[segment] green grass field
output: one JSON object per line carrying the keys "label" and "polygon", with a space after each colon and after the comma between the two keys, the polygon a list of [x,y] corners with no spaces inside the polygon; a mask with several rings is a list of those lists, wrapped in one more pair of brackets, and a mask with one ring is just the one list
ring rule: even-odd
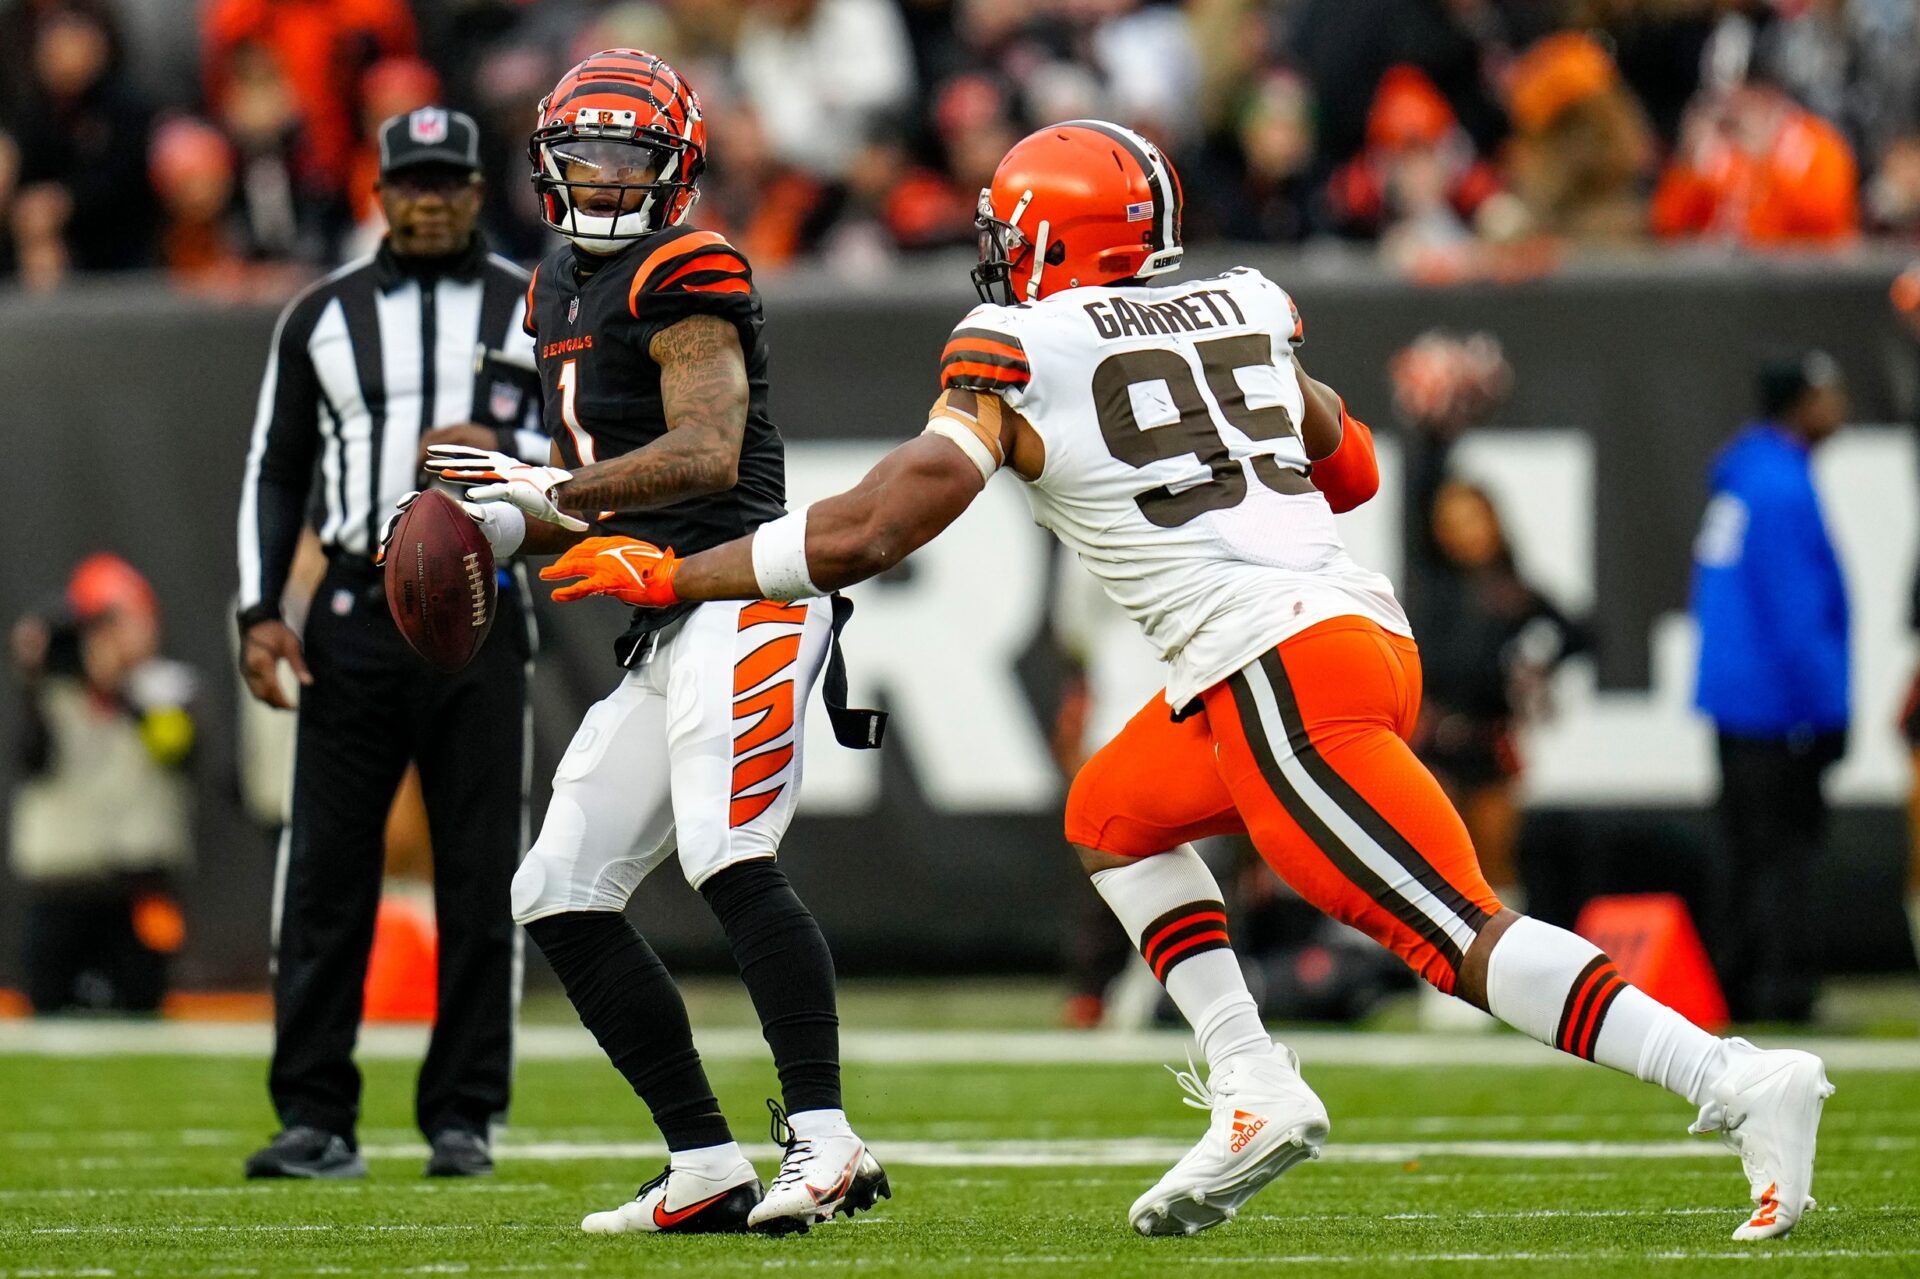
{"label": "green grass field", "polygon": [[[369,1180],[346,1184],[245,1184],[239,1162],[272,1129],[260,1061],[243,1055],[79,1055],[21,1051],[23,1030],[0,1022],[0,1276],[465,1274],[736,1275],[854,1271],[864,1276],[1153,1276],[1331,1269],[1339,1274],[1690,1275],[1761,1263],[1769,1276],[1920,1274],[1920,1076],[1907,1069],[1835,1069],[1816,1188],[1822,1204],[1786,1242],[1736,1246],[1726,1236],[1741,1219],[1745,1188],[1732,1155],[1684,1133],[1687,1108],[1653,1089],[1594,1068],[1488,1064],[1421,1067],[1418,1043],[1378,1064],[1307,1065],[1335,1120],[1328,1156],[1277,1181],[1233,1224],[1191,1239],[1141,1240],[1126,1229],[1125,1208],[1204,1123],[1150,1061],[1100,1062],[1101,1040],[1084,1038],[1088,1064],[880,1060],[913,1056],[896,1047],[849,1063],[849,1109],[891,1173],[897,1197],[873,1213],[789,1239],[586,1237],[576,1227],[583,1212],[620,1203],[661,1163],[645,1113],[608,1066],[586,1054],[551,1053],[521,1062],[514,1120],[492,1180],[430,1184],[419,1175],[424,1148],[410,1126],[411,1062],[387,1058],[367,1062]],[[776,1163],[764,1129],[771,1069],[738,1050],[711,1062],[716,1088],[766,1175]],[[1057,1054],[1064,1036],[1032,1037]]]}

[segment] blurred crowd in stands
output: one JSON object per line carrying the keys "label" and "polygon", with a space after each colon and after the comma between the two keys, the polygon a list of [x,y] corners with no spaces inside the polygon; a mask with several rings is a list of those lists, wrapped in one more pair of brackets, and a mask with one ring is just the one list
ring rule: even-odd
{"label": "blurred crowd in stands", "polygon": [[0,0],[0,278],[48,289],[74,273],[161,266],[183,283],[224,292],[273,291],[378,239],[371,132],[385,116],[434,101],[468,110],[486,130],[490,234],[505,253],[531,258],[548,243],[532,205],[524,146],[538,99],[573,60],[602,47],[646,47],[679,66],[703,95],[713,155],[695,219],[732,235],[764,273],[801,260],[869,276],[914,249],[970,243],[974,197],[1009,143],[1046,121],[1096,115],[1129,123],[1163,144],[1185,179],[1188,238],[1291,244],[1332,238],[1371,244],[1394,267],[1431,281],[1537,272],[1568,246],[1688,239],[1759,248],[1841,246],[1863,236],[1920,237],[1920,3],[1910,0],[279,0]]}

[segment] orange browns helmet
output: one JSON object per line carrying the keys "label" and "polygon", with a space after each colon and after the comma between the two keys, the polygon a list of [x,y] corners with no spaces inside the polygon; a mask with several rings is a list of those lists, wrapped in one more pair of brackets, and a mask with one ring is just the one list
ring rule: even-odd
{"label": "orange browns helmet", "polygon": [[981,190],[976,218],[982,262],[971,273],[982,300],[1006,304],[1036,300],[1063,288],[1149,278],[1175,270],[1181,260],[1181,187],[1175,171],[1156,146],[1130,129],[1099,120],[1073,120],[1039,129],[1015,145],[1001,161],[988,188]]}
{"label": "orange browns helmet", "polygon": [[533,183],[545,224],[583,248],[604,253],[616,251],[623,244],[681,222],[697,199],[696,183],[706,164],[706,134],[699,101],[691,86],[666,62],[644,50],[612,49],[589,55],[565,74],[539,105],[537,125],[528,143]]}

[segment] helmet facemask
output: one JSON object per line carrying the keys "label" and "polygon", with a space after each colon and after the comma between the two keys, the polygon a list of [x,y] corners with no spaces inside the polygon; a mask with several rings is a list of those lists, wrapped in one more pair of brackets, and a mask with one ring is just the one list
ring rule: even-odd
{"label": "helmet facemask", "polygon": [[698,198],[694,184],[705,161],[699,146],[658,128],[636,126],[634,112],[581,108],[572,122],[560,121],[535,131],[528,148],[535,167],[533,180],[546,224],[585,250],[610,254],[627,243],[679,222]]}
{"label": "helmet facemask", "polygon": [[[999,219],[993,212],[991,188],[982,188],[978,202],[975,223],[978,239],[980,262],[970,273],[978,294],[984,302],[1002,305],[1014,305],[1012,275],[1033,252],[1033,246],[1013,220]],[[1031,197],[1031,192],[1015,206],[1013,217],[1016,221]]]}

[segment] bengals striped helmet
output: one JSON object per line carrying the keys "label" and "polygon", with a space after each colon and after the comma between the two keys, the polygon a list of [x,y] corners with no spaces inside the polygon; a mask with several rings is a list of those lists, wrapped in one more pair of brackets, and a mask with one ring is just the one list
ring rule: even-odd
{"label": "bengals striped helmet", "polygon": [[698,97],[676,71],[656,56],[639,50],[617,49],[591,54],[567,72],[539,105],[537,125],[528,143],[533,183],[546,224],[582,248],[598,253],[613,253],[625,244],[682,221],[698,197],[694,187],[706,163],[706,137]]}
{"label": "bengals striped helmet", "polygon": [[1176,270],[1181,259],[1181,186],[1171,165],[1154,145],[1128,128],[1099,120],[1074,120],[1042,128],[1017,143],[1000,162],[989,187],[981,190],[976,217],[981,261],[971,274],[983,301],[1005,303],[1037,300],[1059,289],[1150,278]]}

